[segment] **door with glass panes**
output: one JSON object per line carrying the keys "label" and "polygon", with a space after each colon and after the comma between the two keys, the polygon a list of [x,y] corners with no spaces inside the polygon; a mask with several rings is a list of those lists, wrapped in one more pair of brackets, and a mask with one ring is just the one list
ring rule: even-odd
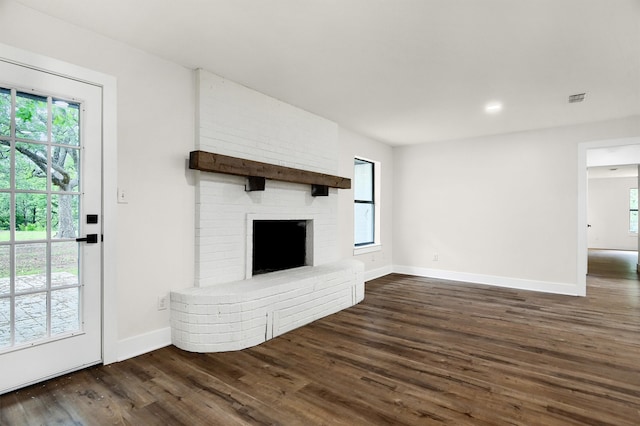
{"label": "door with glass panes", "polygon": [[0,393],[101,362],[101,234],[101,89],[93,85],[0,60]]}

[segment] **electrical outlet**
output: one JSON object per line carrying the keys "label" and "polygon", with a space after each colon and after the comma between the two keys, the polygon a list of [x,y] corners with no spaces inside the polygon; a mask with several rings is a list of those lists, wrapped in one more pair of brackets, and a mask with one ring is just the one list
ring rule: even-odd
{"label": "electrical outlet", "polygon": [[439,260],[439,256],[436,252],[433,256],[433,261],[437,261]]}
{"label": "electrical outlet", "polygon": [[158,296],[158,310],[166,310],[168,306],[168,299],[167,295],[163,295],[165,296]]}

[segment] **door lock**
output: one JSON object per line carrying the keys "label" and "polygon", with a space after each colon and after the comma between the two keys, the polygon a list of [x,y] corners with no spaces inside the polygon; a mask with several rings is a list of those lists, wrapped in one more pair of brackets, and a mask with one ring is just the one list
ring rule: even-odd
{"label": "door lock", "polygon": [[85,242],[89,244],[94,244],[98,242],[98,234],[87,234],[86,237],[80,238],[76,238],[76,241],[79,242]]}

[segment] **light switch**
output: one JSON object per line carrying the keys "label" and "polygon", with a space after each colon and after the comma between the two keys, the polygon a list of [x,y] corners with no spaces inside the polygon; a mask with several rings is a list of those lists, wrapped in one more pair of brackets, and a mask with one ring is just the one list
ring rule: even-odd
{"label": "light switch", "polygon": [[123,204],[127,204],[128,202],[128,192],[124,189],[119,187],[117,191],[118,203]]}

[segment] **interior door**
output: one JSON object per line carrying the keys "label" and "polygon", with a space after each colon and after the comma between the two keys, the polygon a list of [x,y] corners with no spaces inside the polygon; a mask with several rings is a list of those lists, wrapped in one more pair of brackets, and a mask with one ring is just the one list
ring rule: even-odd
{"label": "interior door", "polygon": [[101,310],[102,241],[101,96],[101,89],[93,85],[0,60],[0,393],[5,392],[94,364],[102,362]]}

